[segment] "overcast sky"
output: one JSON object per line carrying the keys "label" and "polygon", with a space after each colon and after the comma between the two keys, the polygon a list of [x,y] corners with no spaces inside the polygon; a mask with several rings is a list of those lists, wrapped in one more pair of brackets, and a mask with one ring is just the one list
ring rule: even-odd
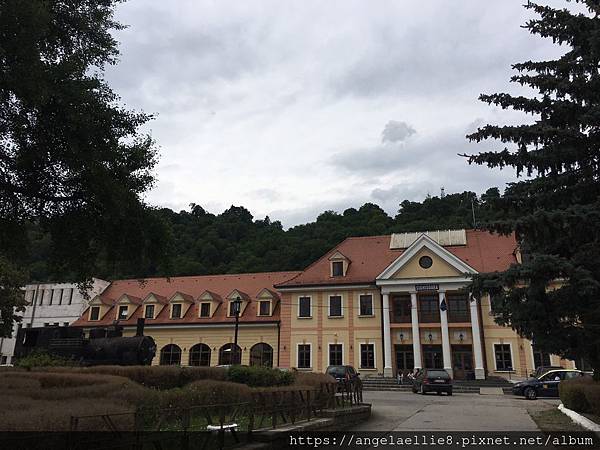
{"label": "overcast sky", "polygon": [[[448,193],[469,190],[480,193],[492,186],[502,187],[513,178],[513,172],[470,166],[456,154],[498,147],[491,144],[468,144],[465,134],[488,122],[508,124],[533,118],[491,107],[476,100],[481,92],[519,91],[508,83],[513,62],[557,56],[560,49],[519,27],[532,15],[521,6],[525,0],[482,1],[478,0],[313,1],[131,0],[117,8],[117,19],[130,27],[116,34],[121,44],[121,62],[107,71],[107,79],[128,107],[158,115],[149,127],[161,150],[156,187],[146,196],[149,203],[181,210],[193,202],[216,214],[233,204],[245,206],[259,219],[267,215],[287,226],[314,220],[317,214],[327,209],[339,211],[373,201],[394,215],[402,199],[421,200],[428,194],[439,195],[442,185]],[[556,0],[551,4],[566,5],[564,1]]]}

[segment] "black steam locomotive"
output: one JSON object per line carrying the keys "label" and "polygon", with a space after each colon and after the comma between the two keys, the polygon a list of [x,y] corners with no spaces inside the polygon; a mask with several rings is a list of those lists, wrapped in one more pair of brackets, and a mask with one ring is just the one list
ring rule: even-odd
{"label": "black steam locomotive", "polygon": [[144,319],[139,319],[136,336],[122,337],[122,327],[116,325],[104,328],[91,329],[89,338],[85,338],[84,329],[76,327],[49,327],[21,328],[17,334],[14,354],[17,359],[26,356],[35,351],[42,351],[78,362],[82,365],[150,365],[156,353],[156,345],[152,337],[143,335]]}

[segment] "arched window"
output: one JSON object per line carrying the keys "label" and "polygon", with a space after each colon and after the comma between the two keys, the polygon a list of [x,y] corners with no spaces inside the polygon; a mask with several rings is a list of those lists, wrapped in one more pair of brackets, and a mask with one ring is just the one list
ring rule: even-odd
{"label": "arched window", "polygon": [[219,351],[219,365],[226,365],[241,364],[241,351],[240,347],[232,343],[229,343],[222,346]]}
{"label": "arched window", "polygon": [[273,367],[273,348],[269,344],[263,343],[258,343],[253,346],[250,351],[250,366],[258,366]]}
{"label": "arched window", "polygon": [[189,355],[189,366],[210,366],[211,354],[211,350],[209,346],[205,344],[201,343],[195,345],[190,348]]}
{"label": "arched window", "polygon": [[174,344],[168,344],[161,349],[160,354],[160,365],[181,365],[181,348]]}

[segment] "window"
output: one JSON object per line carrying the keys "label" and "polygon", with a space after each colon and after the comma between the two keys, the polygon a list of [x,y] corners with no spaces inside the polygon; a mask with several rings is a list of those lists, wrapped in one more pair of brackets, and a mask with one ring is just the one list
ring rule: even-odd
{"label": "window", "polygon": [[342,317],[342,297],[339,295],[329,296],[329,317]]}
{"label": "window", "polygon": [[399,296],[392,296],[392,317],[391,321],[395,323],[411,323],[411,309],[412,307],[410,295],[403,295]]}
{"label": "window", "polygon": [[44,327],[48,327],[51,325],[49,324],[51,323],[47,322],[43,324]]}
{"label": "window", "polygon": [[540,350],[533,348],[534,364],[534,368],[536,369],[539,367],[547,366],[551,366],[551,358],[549,353],[543,352]]}
{"label": "window", "polygon": [[69,326],[69,322],[63,322],[63,326],[68,327]]}
{"label": "window", "polygon": [[443,369],[443,351],[441,345],[422,345],[423,354],[423,358],[424,368],[437,369]]}
{"label": "window", "polygon": [[39,292],[38,295],[39,305],[43,305],[43,302],[45,290],[43,289],[42,289],[37,292]]}
{"label": "window", "polygon": [[241,308],[242,304],[241,299],[238,303],[238,301],[230,301],[229,304],[229,316],[234,317],[235,317],[237,312],[238,315],[241,314]]}
{"label": "window", "polygon": [[210,366],[211,350],[209,346],[205,344],[201,343],[195,345],[190,348],[189,357],[189,366]]}
{"label": "window", "polygon": [[200,306],[200,317],[210,317],[210,303],[201,303]]}
{"label": "window", "polygon": [[241,363],[241,351],[240,347],[232,343],[229,343],[222,346],[219,351],[219,359],[218,361],[219,365],[232,365]]}
{"label": "window", "polygon": [[172,309],[171,318],[176,319],[181,318],[182,309],[182,305],[178,303],[174,304],[172,304]]}
{"label": "window", "polygon": [[359,314],[362,316],[372,316],[373,314],[373,299],[372,295],[368,294],[370,295],[360,295],[359,300]]}
{"label": "window", "polygon": [[360,367],[364,369],[375,369],[375,353],[374,344],[360,344]]}
{"label": "window", "polygon": [[126,305],[121,305],[123,306],[119,306],[118,315],[118,319],[121,320],[126,320],[128,315],[128,306]]}
{"label": "window", "polygon": [[335,261],[333,262],[332,263],[332,276],[334,277],[338,277],[343,276],[343,271],[344,265],[343,261]]}
{"label": "window", "polygon": [[424,269],[428,269],[432,266],[433,262],[432,258],[428,256],[422,256],[419,260],[419,266]]}
{"label": "window", "polygon": [[90,320],[92,321],[99,320],[100,308],[99,306],[92,306],[90,312]]}
{"label": "window", "polygon": [[54,296],[54,289],[52,289],[50,290],[49,305],[52,305],[53,304]]}
{"label": "window", "polygon": [[446,295],[448,316],[448,322],[470,322],[470,306],[468,297],[466,293],[452,293]]}
{"label": "window", "polygon": [[259,304],[259,315],[262,316],[269,316],[271,313],[270,309],[271,303],[271,302],[267,300],[268,301],[260,301]]}
{"label": "window", "polygon": [[73,294],[73,290],[74,290],[72,287],[70,290],[69,288],[68,300],[68,304],[70,305],[72,304]]}
{"label": "window", "polygon": [[253,346],[250,351],[250,366],[254,366],[273,367],[273,348],[269,344],[263,343],[258,343]]}
{"label": "window", "polygon": [[513,370],[510,344],[494,344],[494,349],[496,365],[496,371],[511,371]]}
{"label": "window", "polygon": [[62,305],[63,295],[64,293],[64,289],[60,289],[60,293],[58,299],[59,306],[60,305]]}
{"label": "window", "polygon": [[299,297],[299,312],[298,316],[301,317],[307,318],[311,317],[311,298],[309,297]]}
{"label": "window", "polygon": [[180,347],[174,344],[168,344],[161,349],[160,354],[160,365],[181,365],[181,351]]}
{"label": "window", "polygon": [[311,368],[311,344],[298,344],[298,361],[297,368]]}
{"label": "window", "polygon": [[419,295],[419,316],[420,322],[427,323],[435,323],[440,322],[440,318],[439,301],[438,294],[434,293],[427,293]]}
{"label": "window", "polygon": [[396,366],[398,372],[403,373],[412,372],[414,368],[414,356],[413,349],[412,345],[395,345],[396,357]]}
{"label": "window", "polygon": [[149,319],[154,319],[155,305],[146,305],[145,307],[145,311],[144,318]]}
{"label": "window", "polygon": [[2,355],[0,358],[0,365],[6,365],[8,360],[8,357],[6,355]]}
{"label": "window", "polygon": [[343,365],[343,344],[329,344],[329,365]]}

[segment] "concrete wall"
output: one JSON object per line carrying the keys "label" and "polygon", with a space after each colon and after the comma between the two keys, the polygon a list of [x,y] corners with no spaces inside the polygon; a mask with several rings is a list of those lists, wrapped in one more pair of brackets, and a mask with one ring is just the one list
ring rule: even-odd
{"label": "concrete wall", "polygon": [[[23,314],[22,327],[63,326],[70,324],[79,318],[88,305],[88,301],[95,296],[103,292],[110,282],[94,278],[92,286],[88,291],[81,293],[75,283],[56,283],[30,284],[23,287],[25,299],[29,304]],[[15,338],[19,325],[15,324],[12,338],[0,338],[0,363],[11,364],[15,345]]]}

